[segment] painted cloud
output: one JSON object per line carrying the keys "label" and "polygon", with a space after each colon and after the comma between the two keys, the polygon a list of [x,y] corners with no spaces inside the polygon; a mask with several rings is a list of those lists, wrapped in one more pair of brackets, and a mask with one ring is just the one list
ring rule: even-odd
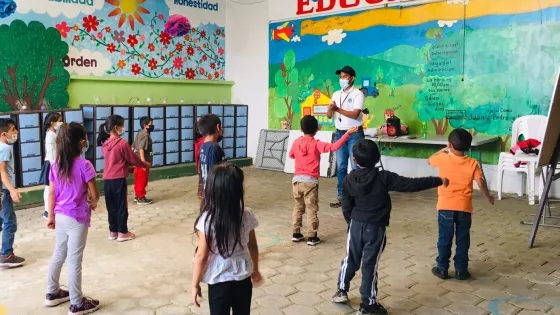
{"label": "painted cloud", "polygon": [[328,34],[323,36],[322,38],[322,42],[327,42],[328,46],[335,44],[340,44],[345,37],[348,35],[342,31],[344,30],[342,29],[333,29],[328,32]]}
{"label": "painted cloud", "polygon": [[[174,0],[165,0],[165,2],[170,9],[169,15],[178,14],[187,17],[194,28],[204,24],[222,24],[226,22],[225,0],[215,0],[207,1],[211,8],[197,8],[189,6],[188,7],[189,1],[185,0],[176,1]],[[226,25],[217,25],[223,27]],[[217,8],[217,11],[213,10]]]}
{"label": "painted cloud", "polygon": [[111,61],[107,58],[103,56],[100,52],[92,52],[86,49],[82,50],[78,50],[78,49],[70,45],[69,50],[68,57],[77,59],[86,60],[96,60],[95,66],[88,67],[72,65],[66,67],[69,73],[73,74],[82,75],[86,75],[103,76],[111,67]]}
{"label": "painted cloud", "polygon": [[458,20],[442,20],[438,21],[438,26],[441,27],[447,26],[448,27],[452,27],[456,22],[457,24]]}
{"label": "painted cloud", "polygon": [[76,1],[77,3],[54,2],[50,0],[15,0],[17,7],[17,13],[26,14],[32,11],[39,14],[47,13],[50,17],[57,17],[61,15],[70,18],[76,18],[80,13],[91,14],[97,10],[102,9],[105,2],[104,0],[84,0]]}
{"label": "painted cloud", "polygon": [[301,37],[297,35],[296,35],[290,40],[293,42],[301,42]]}

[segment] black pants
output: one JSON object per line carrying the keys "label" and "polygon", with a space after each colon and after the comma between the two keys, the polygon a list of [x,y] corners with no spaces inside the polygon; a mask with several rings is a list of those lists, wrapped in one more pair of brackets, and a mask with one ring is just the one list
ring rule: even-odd
{"label": "black pants", "polygon": [[210,315],[249,315],[251,309],[252,287],[251,277],[240,281],[231,281],[208,285],[208,295],[210,310]]}
{"label": "black pants", "polygon": [[360,262],[362,265],[362,280],[360,288],[361,300],[361,307],[366,307],[375,304],[378,291],[377,285],[378,283],[378,268],[381,256],[386,244],[386,228],[383,226],[372,225],[353,220],[350,223],[347,244],[347,255],[342,262],[341,269],[338,280],[338,289],[344,291],[348,292],[350,288],[350,283],[356,272],[360,267]]}
{"label": "black pants", "polygon": [[454,260],[456,272],[466,272],[468,268],[469,257],[468,254],[470,246],[470,231],[472,220],[472,216],[470,212],[459,211],[439,210],[438,215],[439,235],[437,245],[438,249],[437,266],[441,270],[447,271],[449,267],[449,262],[452,252],[453,239],[455,235],[456,243],[456,250]]}
{"label": "black pants", "polygon": [[107,211],[108,213],[109,231],[115,233],[128,233],[127,223],[128,217],[127,192],[127,182],[125,178],[120,179],[104,180],[104,191]]}

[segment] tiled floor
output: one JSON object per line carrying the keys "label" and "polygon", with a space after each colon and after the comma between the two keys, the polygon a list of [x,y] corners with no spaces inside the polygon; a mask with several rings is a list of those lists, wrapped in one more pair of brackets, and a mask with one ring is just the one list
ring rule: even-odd
{"label": "tiled floor", "polygon": [[[381,259],[379,291],[382,303],[394,314],[436,315],[441,314],[473,315],[482,314],[560,314],[560,245],[560,229],[540,228],[535,249],[527,249],[528,226],[520,226],[520,220],[529,219],[534,208],[528,206],[525,198],[508,198],[491,207],[477,194],[472,232],[470,271],[475,278],[468,282],[442,281],[432,276],[430,270],[436,255],[435,245],[437,232],[435,204],[435,191],[413,194],[394,194],[392,220],[389,228],[387,248]],[[87,295],[101,300],[103,308],[96,314],[155,314],[159,315],[208,314],[206,301],[200,309],[191,306],[191,262],[194,248],[193,223],[197,215],[196,177],[154,182],[150,187],[149,196],[156,200],[151,206],[130,205],[129,225],[139,238],[131,242],[119,243],[107,241],[106,213],[103,206],[94,215],[83,264],[83,289]],[[253,314],[273,315],[280,314],[352,314],[359,303],[359,278],[353,281],[350,307],[331,304],[330,297],[334,292],[340,261],[344,255],[346,225],[339,209],[329,209],[328,203],[335,194],[335,179],[321,180],[320,236],[325,242],[314,248],[303,244],[293,244],[289,241],[292,204],[289,175],[246,168],[246,202],[259,217],[258,239],[260,244],[262,273],[266,278],[265,285],[253,291]],[[0,271],[0,303],[9,309],[7,314],[67,314],[67,304],[50,310],[43,307],[47,270],[54,243],[52,231],[46,230],[41,208],[17,211],[19,226],[16,239],[16,253],[27,258],[27,264],[22,268]]]}

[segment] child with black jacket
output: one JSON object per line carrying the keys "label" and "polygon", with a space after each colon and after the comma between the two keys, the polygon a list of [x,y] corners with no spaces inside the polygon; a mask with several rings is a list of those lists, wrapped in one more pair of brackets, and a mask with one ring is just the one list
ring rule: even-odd
{"label": "child with black jacket", "polygon": [[338,280],[338,289],[332,300],[336,303],[348,303],[348,294],[350,283],[362,263],[362,280],[360,289],[361,297],[360,310],[358,314],[364,315],[377,314],[387,314],[387,310],[376,301],[378,276],[377,272],[381,254],[386,246],[386,228],[389,224],[392,205],[389,191],[406,192],[416,192],[437,187],[441,185],[447,186],[449,183],[448,179],[437,177],[411,178],[402,177],[392,172],[378,170],[375,166],[380,159],[380,153],[376,143],[370,140],[361,139],[352,148],[354,162],[358,165],[358,168],[352,171],[343,182],[341,203],[344,217],[349,225],[347,255],[341,263],[341,269]]}

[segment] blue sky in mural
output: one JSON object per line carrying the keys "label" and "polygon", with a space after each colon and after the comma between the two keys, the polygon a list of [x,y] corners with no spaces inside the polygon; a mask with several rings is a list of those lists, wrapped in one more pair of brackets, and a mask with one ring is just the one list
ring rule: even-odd
{"label": "blue sky in mural", "polygon": [[[386,26],[377,26],[354,32],[344,32],[348,35],[343,39],[342,45],[334,44],[330,46],[322,40],[322,36],[308,35],[302,36],[300,42],[288,42],[281,40],[271,40],[272,32],[285,22],[271,23],[269,27],[269,64],[281,64],[285,50],[290,49],[294,50],[300,62],[305,60],[323,51],[331,49],[365,57],[375,55],[394,47],[396,38],[400,45],[407,45],[419,48],[430,42],[425,36],[425,30],[434,27],[438,27],[437,20],[419,25],[402,27]],[[554,20],[560,15],[560,8],[555,7],[538,12],[504,16],[499,15],[482,17],[468,20],[465,24],[472,28],[487,27],[503,27],[512,23],[522,24],[527,23],[533,23],[537,18],[543,21]],[[445,27],[445,32],[460,31],[463,27],[464,21],[460,21],[451,27]],[[290,24],[294,24],[294,35],[299,35],[300,24],[304,19],[299,20],[289,20]],[[364,37],[371,39],[370,45],[364,45]],[[318,21],[326,17],[310,18],[310,20]],[[356,13],[340,14],[337,16],[347,16],[357,14]]]}

